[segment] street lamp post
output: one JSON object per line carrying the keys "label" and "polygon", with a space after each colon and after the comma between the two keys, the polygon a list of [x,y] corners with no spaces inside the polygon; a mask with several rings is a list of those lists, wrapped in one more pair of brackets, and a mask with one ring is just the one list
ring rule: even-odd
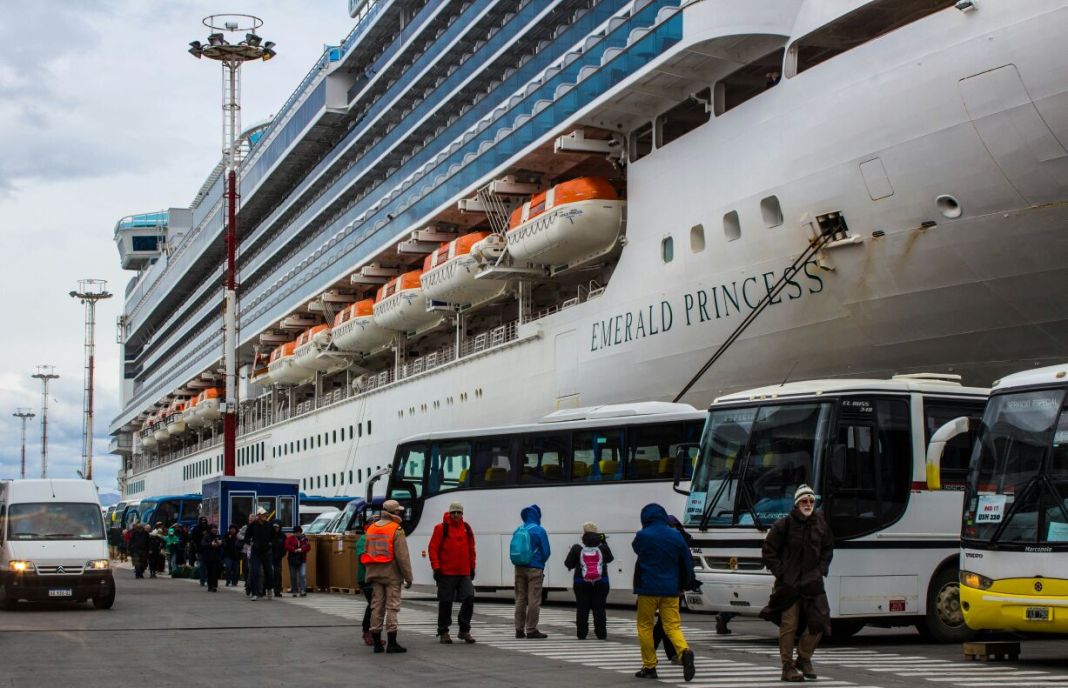
{"label": "street lamp post", "polygon": [[[236,244],[237,240],[237,169],[239,165],[240,107],[240,68],[243,63],[253,60],[267,61],[275,56],[274,43],[263,39],[256,33],[264,22],[256,16],[240,14],[222,14],[207,16],[202,23],[213,32],[207,37],[207,45],[197,41],[191,42],[189,52],[198,59],[205,57],[222,63],[224,83],[223,110],[223,146],[226,192],[228,210],[225,236],[226,246],[226,278],[224,296],[224,349],[223,354],[226,380],[224,412],[224,476],[234,476],[236,467],[237,391],[236,339],[237,330]],[[245,32],[245,40],[232,43],[227,41],[225,33]]]}
{"label": "street lamp post", "polygon": [[47,478],[48,431],[47,421],[48,401],[48,385],[51,380],[59,378],[59,375],[54,372],[54,366],[50,365],[37,365],[35,374],[31,377],[41,380],[43,389],[42,394],[42,425],[41,454],[41,478]]}
{"label": "street lamp post", "polygon": [[32,419],[36,415],[26,408],[19,408],[13,415],[21,420],[21,462],[20,479],[26,479],[26,426],[27,420]]}
{"label": "street lamp post", "polygon": [[113,296],[106,289],[106,281],[97,279],[79,279],[79,290],[69,292],[70,297],[79,299],[85,307],[85,364],[83,398],[83,456],[82,475],[87,480],[92,480],[94,392],[95,346],[95,310],[96,302]]}

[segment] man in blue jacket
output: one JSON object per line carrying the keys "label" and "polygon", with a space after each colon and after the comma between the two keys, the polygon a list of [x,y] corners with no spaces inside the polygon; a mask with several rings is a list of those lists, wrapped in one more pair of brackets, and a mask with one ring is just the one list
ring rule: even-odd
{"label": "man in blue jacket", "polygon": [[641,509],[641,522],[643,527],[635,536],[632,547],[637,556],[633,589],[637,596],[637,629],[642,653],[642,667],[635,677],[657,679],[657,662],[653,633],[656,617],[658,613],[665,633],[680,654],[684,670],[684,680],[691,681],[695,673],[693,652],[689,648],[681,629],[679,595],[692,586],[694,576],[692,559],[689,548],[680,533],[669,525],[667,512],[660,504],[650,503]]}
{"label": "man in blue jacket", "polygon": [[541,510],[536,504],[523,508],[520,515],[524,523],[514,532],[510,548],[510,557],[515,568],[515,625],[517,638],[543,639],[548,636],[538,630],[545,565],[550,555],[550,544],[546,531],[541,525]]}

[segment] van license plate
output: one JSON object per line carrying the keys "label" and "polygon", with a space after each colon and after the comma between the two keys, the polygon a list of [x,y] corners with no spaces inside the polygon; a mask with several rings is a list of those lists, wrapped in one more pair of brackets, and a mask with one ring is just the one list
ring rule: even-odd
{"label": "van license plate", "polygon": [[72,597],[72,589],[68,588],[55,588],[53,589],[49,589],[48,594],[49,597]]}
{"label": "van license plate", "polygon": [[698,607],[703,606],[703,600],[701,595],[693,594],[687,594],[685,597],[687,605],[691,607]]}
{"label": "van license plate", "polygon": [[1026,610],[1026,619],[1029,621],[1050,621],[1050,608],[1046,607],[1028,607]]}

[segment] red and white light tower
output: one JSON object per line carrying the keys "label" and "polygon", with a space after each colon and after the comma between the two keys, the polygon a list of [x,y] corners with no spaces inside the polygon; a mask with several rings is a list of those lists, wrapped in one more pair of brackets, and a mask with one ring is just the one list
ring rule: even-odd
{"label": "red and white light tower", "polygon": [[113,296],[106,289],[106,281],[97,279],[83,279],[78,282],[79,290],[69,292],[70,297],[80,300],[85,307],[84,370],[83,405],[83,450],[82,477],[87,480],[92,480],[93,437],[95,346],[95,310],[96,302]]}
{"label": "red and white light tower", "polygon": [[27,408],[19,408],[13,415],[21,420],[21,462],[20,479],[26,479],[26,426],[27,420],[32,419],[36,415]]}
{"label": "red and white light tower", "polygon": [[[225,368],[224,441],[224,476],[234,476],[236,467],[237,393],[237,367],[236,356],[237,322],[236,250],[237,246],[237,170],[239,165],[240,107],[240,68],[243,63],[254,60],[267,61],[275,56],[274,43],[263,39],[256,33],[264,23],[258,17],[242,14],[220,14],[206,17],[202,23],[211,30],[206,46],[199,41],[191,41],[189,52],[198,59],[205,57],[223,63],[223,147],[227,204],[226,241],[226,277],[224,295],[224,348],[223,355]],[[234,43],[226,41],[226,33],[245,33],[245,39]]]}
{"label": "red and white light tower", "polygon": [[41,426],[42,430],[41,449],[41,473],[40,477],[43,479],[47,477],[48,435],[48,386],[50,381],[59,378],[59,375],[54,372],[55,368],[51,365],[37,365],[35,373],[31,376],[42,381],[42,422]]}

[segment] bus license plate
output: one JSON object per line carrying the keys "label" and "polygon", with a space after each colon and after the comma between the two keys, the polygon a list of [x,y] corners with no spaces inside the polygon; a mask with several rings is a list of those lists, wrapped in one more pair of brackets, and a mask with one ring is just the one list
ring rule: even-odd
{"label": "bus license plate", "polygon": [[690,607],[698,607],[703,606],[703,600],[701,595],[697,594],[687,594],[685,597],[687,605]]}
{"label": "bus license plate", "polygon": [[1026,619],[1029,621],[1043,621],[1047,622],[1050,621],[1050,608],[1046,607],[1028,607],[1026,610]]}
{"label": "bus license plate", "polygon": [[49,589],[48,594],[49,597],[72,597],[72,589],[68,588],[52,588],[54,589]]}

